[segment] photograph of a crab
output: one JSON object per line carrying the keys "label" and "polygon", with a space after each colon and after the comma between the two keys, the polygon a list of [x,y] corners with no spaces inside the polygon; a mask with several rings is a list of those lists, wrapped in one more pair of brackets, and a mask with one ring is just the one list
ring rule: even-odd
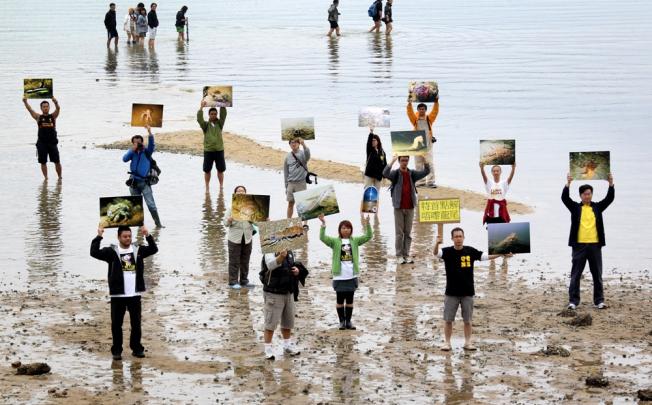
{"label": "photograph of a crab", "polygon": [[100,197],[99,201],[100,209],[100,225],[105,228],[109,228],[123,226],[142,226],[144,222],[143,196],[119,196],[117,197]]}

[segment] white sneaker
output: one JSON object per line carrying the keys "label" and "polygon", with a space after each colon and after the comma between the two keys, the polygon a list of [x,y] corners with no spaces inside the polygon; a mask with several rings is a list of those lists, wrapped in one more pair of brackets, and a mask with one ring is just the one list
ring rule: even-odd
{"label": "white sneaker", "polygon": [[275,358],[273,348],[271,345],[269,346],[266,345],[265,348],[264,353],[265,351],[265,359],[270,360],[275,360]]}
{"label": "white sneaker", "polygon": [[296,356],[300,354],[300,352],[293,341],[288,344],[284,345],[284,353],[289,355],[292,356]]}
{"label": "white sneaker", "polygon": [[567,307],[567,309],[572,310],[576,310],[576,305],[572,303],[569,303]]}
{"label": "white sneaker", "polygon": [[229,288],[239,290],[237,289],[241,289],[241,288],[240,284],[236,284],[238,283],[231,285],[229,285]]}
{"label": "white sneaker", "polygon": [[596,305],[595,304],[595,308],[600,309],[606,309],[607,307],[607,305],[603,302],[600,303]]}
{"label": "white sneaker", "polygon": [[401,264],[407,264],[407,259],[404,257],[402,257],[399,262]]}

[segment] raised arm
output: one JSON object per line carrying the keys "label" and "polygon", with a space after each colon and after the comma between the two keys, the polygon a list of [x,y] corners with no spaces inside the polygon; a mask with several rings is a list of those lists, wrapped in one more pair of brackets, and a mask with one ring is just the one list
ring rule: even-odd
{"label": "raised arm", "polygon": [[57,119],[60,113],[60,106],[56,98],[52,97],[53,104],[55,105],[56,109],[52,115],[55,120]]}
{"label": "raised arm", "polygon": [[371,239],[373,235],[372,228],[370,224],[369,217],[366,217],[364,221],[365,223],[365,233],[361,236],[355,238],[358,245],[361,245],[367,242]]}
{"label": "raised arm", "polygon": [[394,182],[393,176],[391,170],[391,169],[398,158],[396,154],[393,154],[393,158],[392,158],[391,162],[388,163],[383,170],[383,177],[387,178]]}
{"label": "raised arm", "polygon": [[487,176],[484,169],[485,164],[481,162],[480,161],[480,165],[479,163],[481,173],[483,180],[483,184],[486,184],[488,180]]}
{"label": "raised arm", "polygon": [[429,114],[428,115],[428,119],[431,125],[433,125],[438,115],[439,111],[439,108],[438,95],[435,100],[434,104]]}
{"label": "raised arm", "polygon": [[574,209],[575,203],[570,197],[569,194],[569,188],[573,178],[568,173],[567,178],[567,183],[564,187],[564,188],[562,192],[561,199],[565,206],[570,210]]}
{"label": "raised arm", "polygon": [[370,153],[371,153],[373,148],[372,145],[373,136],[374,134],[370,127],[370,132],[368,136],[366,148],[367,157],[369,157]]}
{"label": "raised arm", "polygon": [[223,129],[225,122],[227,114],[227,109],[224,107],[220,107],[219,121],[219,125],[221,129]]}
{"label": "raised arm", "polygon": [[304,140],[302,138],[300,141],[303,148],[303,149],[306,165],[309,160],[310,160],[311,156],[311,154],[310,150],[305,144]]}
{"label": "raised arm", "polygon": [[331,248],[333,248],[335,238],[330,237],[326,235],[326,225],[323,213],[318,217],[321,222],[320,233],[320,240],[325,244]]}
{"label": "raised arm", "polygon": [[205,106],[205,103],[202,99],[201,105],[198,111],[197,112],[196,118],[198,123],[204,132],[206,130],[206,126],[207,124],[204,119],[203,112],[202,108]]}
{"label": "raised arm", "polygon": [[98,260],[107,261],[111,260],[110,253],[110,248],[106,248],[102,249],[100,247],[101,242],[103,238],[103,234],[104,230],[102,226],[99,226],[97,232],[97,236],[92,240],[90,248],[90,253],[91,257],[98,259]]}
{"label": "raised arm", "polygon": [[416,125],[417,117],[413,109],[412,103],[408,98],[407,109],[407,114],[408,118],[413,125]]}
{"label": "raised arm", "polygon": [[155,148],[155,139],[153,134],[151,131],[151,127],[148,125],[146,128],[148,132],[148,142],[147,149],[146,149],[150,156],[154,152]]}
{"label": "raised arm", "polygon": [[145,236],[148,245],[141,245],[139,248],[139,255],[144,258],[152,255],[158,252],[158,248],[156,243],[152,235],[148,233],[146,226],[141,226],[141,232],[143,236]]}
{"label": "raised arm", "polygon": [[598,202],[598,206],[599,206],[601,210],[605,210],[614,200],[615,196],[615,192],[612,174],[611,176],[611,172],[608,176],[609,186],[608,191],[606,196],[602,201]]}
{"label": "raised arm", "polygon": [[[507,180],[507,183],[510,184],[511,184],[512,181],[515,173],[516,167],[516,163],[513,163],[512,165],[510,174]],[[485,182],[486,184],[486,181]]]}
{"label": "raised arm", "polygon": [[28,102],[26,97],[23,97],[23,102],[26,108],[32,117],[33,119],[38,120],[39,116],[31,107]]}

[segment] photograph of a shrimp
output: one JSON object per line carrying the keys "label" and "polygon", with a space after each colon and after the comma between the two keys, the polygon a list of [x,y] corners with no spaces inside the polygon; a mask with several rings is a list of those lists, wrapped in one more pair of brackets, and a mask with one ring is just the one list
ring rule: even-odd
{"label": "photograph of a shrimp", "polygon": [[530,242],[530,225],[527,221],[522,223],[502,223],[488,224],[488,254],[506,254],[511,253],[515,254],[524,253],[531,253]]}
{"label": "photograph of a shrimp", "polygon": [[422,130],[418,131],[391,131],[392,152],[400,156],[413,155],[421,155],[426,154],[428,150],[425,131]]}
{"label": "photograph of a shrimp", "polygon": [[102,197],[99,199],[100,213],[100,225],[105,228],[124,226],[142,226],[144,222],[143,196],[120,196],[118,197]]}
{"label": "photograph of a shrimp", "polygon": [[300,248],[307,243],[307,238],[300,218],[292,218],[279,220],[262,222],[258,223],[260,238],[260,242],[262,253],[275,253],[280,252],[286,249],[296,249]]}
{"label": "photograph of a shrimp", "polygon": [[147,125],[151,127],[162,127],[163,115],[163,105],[155,104],[141,104],[133,103],[132,107],[131,126],[136,127],[143,127]]}

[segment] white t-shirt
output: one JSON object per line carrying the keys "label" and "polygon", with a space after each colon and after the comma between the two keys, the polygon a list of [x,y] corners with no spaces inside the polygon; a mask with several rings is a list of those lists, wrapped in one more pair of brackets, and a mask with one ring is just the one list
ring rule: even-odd
{"label": "white t-shirt", "polygon": [[[509,188],[509,184],[506,180],[502,180],[496,184],[492,178],[488,178],[486,185],[486,190],[488,194],[488,199],[492,199],[500,201],[505,199],[506,194]],[[494,203],[494,213],[493,217],[499,217],[499,205]]]}
{"label": "white t-shirt", "polygon": [[353,272],[353,264],[352,251],[351,244],[349,239],[342,239],[342,245],[340,253],[340,275],[333,277],[333,280],[348,280],[352,279],[356,277]]}
{"label": "white t-shirt", "polygon": [[129,246],[126,250],[119,246],[118,245],[118,252],[122,266],[124,285],[124,294],[111,295],[111,297],[127,297],[140,296],[141,294],[136,291],[136,259],[134,256],[133,247]]}

